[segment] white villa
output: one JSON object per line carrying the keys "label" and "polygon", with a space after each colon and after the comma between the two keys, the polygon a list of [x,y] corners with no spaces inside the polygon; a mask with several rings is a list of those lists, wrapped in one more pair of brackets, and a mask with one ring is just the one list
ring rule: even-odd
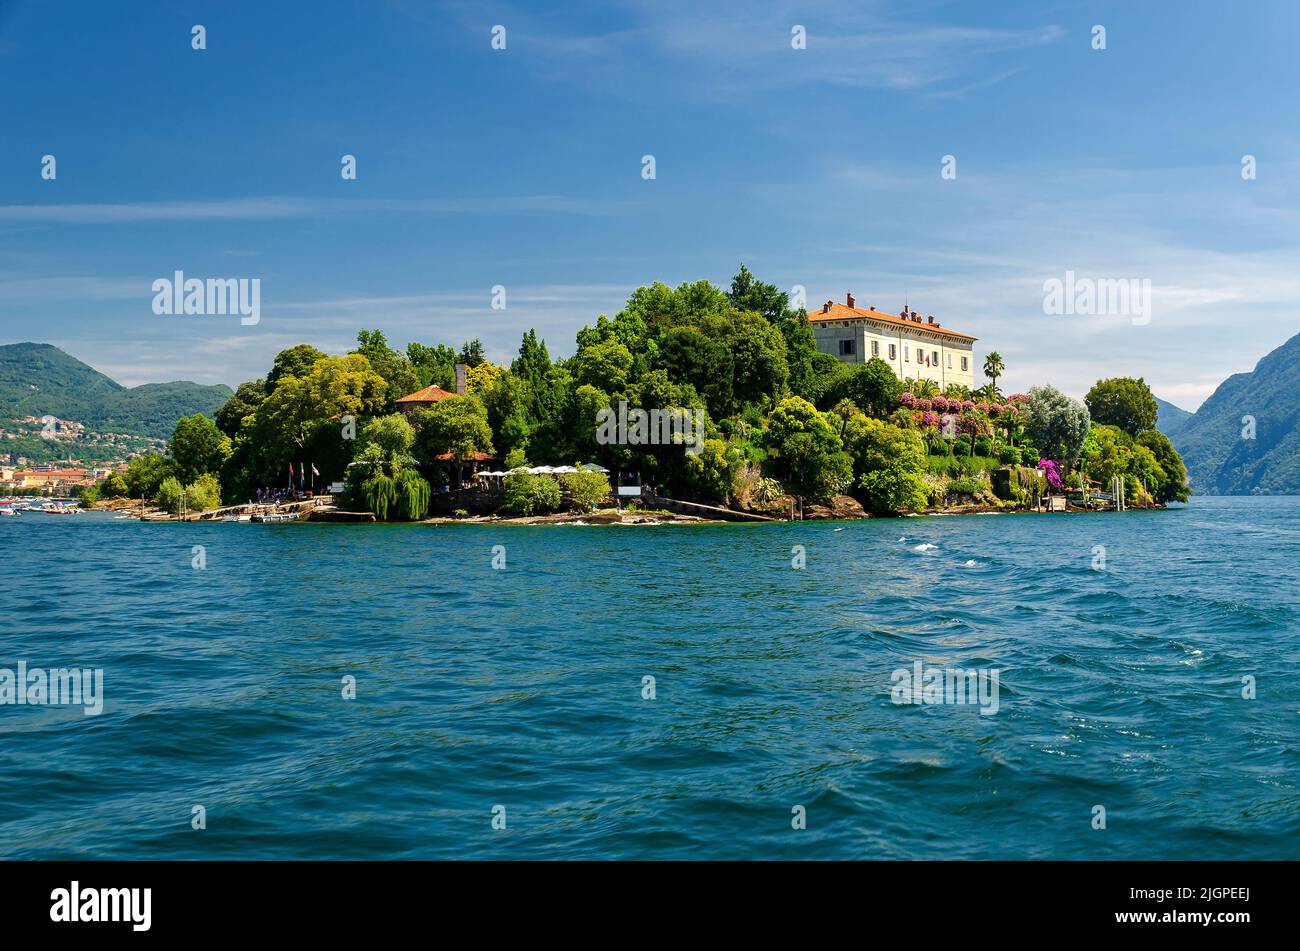
{"label": "white villa", "polygon": [[973,344],[977,338],[939,325],[933,314],[925,318],[905,308],[898,315],[882,313],[872,307],[856,308],[853,294],[847,294],[845,305],[828,301],[818,309],[808,313],[818,350],[830,354],[847,363],[863,363],[876,356],[888,363],[900,379],[931,379],[942,388],[952,384],[974,387]]}

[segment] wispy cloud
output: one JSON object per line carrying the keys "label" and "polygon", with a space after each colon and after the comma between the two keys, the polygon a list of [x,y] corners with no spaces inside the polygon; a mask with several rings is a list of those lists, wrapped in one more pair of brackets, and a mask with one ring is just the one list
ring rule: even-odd
{"label": "wispy cloud", "polygon": [[624,213],[637,206],[635,202],[555,195],[529,195],[443,199],[339,199],[279,197],[226,199],[206,201],[171,201],[120,203],[19,204],[0,205],[0,222],[31,222],[61,224],[127,224],[143,222],[241,221],[383,214],[412,214],[442,216],[497,214],[559,214],[596,216]]}
{"label": "wispy cloud", "polygon": [[[578,6],[566,17],[537,13],[524,4],[495,8],[493,21],[509,24],[511,43],[527,51],[532,62],[554,79],[590,83],[595,75],[611,82],[601,84],[611,95],[661,89],[665,83],[693,85],[699,95],[754,95],[768,90],[812,84],[901,91],[960,93],[1001,81],[1020,71],[1006,57],[1060,41],[1066,31],[1053,23],[1028,24],[1018,29],[923,23],[904,20],[879,3],[844,0],[811,7],[800,3],[780,3],[759,9],[747,1],[705,5],[687,0],[632,0],[614,5],[622,15],[620,26],[593,30],[591,24],[608,22],[601,14],[608,6]],[[480,5],[469,2],[448,2],[441,6],[468,30],[482,35],[486,24]],[[399,8],[431,29],[445,29],[445,19],[418,5],[406,4]],[[792,30],[797,24],[806,30],[806,49],[792,49]]]}

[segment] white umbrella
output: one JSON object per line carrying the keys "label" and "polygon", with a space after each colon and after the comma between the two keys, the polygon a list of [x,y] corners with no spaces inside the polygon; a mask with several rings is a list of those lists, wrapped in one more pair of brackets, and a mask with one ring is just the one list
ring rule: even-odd
{"label": "white umbrella", "polygon": [[572,466],[565,465],[565,466],[556,467],[552,470],[554,474],[561,474],[574,473],[580,470]]}
{"label": "white umbrella", "polygon": [[528,471],[534,474],[553,474],[556,470],[549,466],[543,465],[532,468]]}
{"label": "white umbrella", "polygon": [[586,463],[581,466],[581,468],[587,471],[603,473],[607,473],[611,471],[595,463]]}

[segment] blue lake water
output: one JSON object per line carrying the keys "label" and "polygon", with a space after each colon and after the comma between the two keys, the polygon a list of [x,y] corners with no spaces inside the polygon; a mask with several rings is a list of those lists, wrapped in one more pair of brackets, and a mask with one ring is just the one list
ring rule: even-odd
{"label": "blue lake water", "polygon": [[[73,707],[0,705],[0,858],[1300,858],[1300,640],[1300,499],[1198,499],[1182,510],[1091,515],[979,516],[764,525],[586,527],[144,524],[97,515],[0,519],[6,607],[0,625],[0,668],[102,667],[105,709],[95,717]],[[893,703],[891,674],[922,667],[1000,671],[997,713],[970,705]],[[206,830],[190,828],[195,804],[206,809]],[[205,546],[206,569],[193,569],[193,545]],[[356,677],[356,699],[343,699],[343,677]],[[1245,675],[1256,677],[1256,699],[1242,698]],[[505,570],[492,569],[495,545],[505,546]],[[791,568],[794,545],[804,546],[806,567]],[[805,808],[806,829],[791,828],[797,805]],[[1093,829],[1095,806],[1105,807],[1106,828]],[[492,828],[496,806],[504,807],[505,829]],[[654,677],[654,699],[643,699],[644,677]]]}

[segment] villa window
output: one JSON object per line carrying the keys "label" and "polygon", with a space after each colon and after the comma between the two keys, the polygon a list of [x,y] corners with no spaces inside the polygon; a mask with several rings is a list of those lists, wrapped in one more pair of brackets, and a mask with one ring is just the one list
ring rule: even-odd
{"label": "villa window", "polygon": [[950,352],[947,356],[947,366],[950,370],[953,366],[952,354]]}
{"label": "villa window", "polygon": [[939,364],[939,351],[933,351],[933,365],[937,367]]}
{"label": "villa window", "polygon": [[896,359],[897,353],[896,344],[889,344],[889,359],[892,361]]}
{"label": "villa window", "polygon": [[852,339],[839,341],[839,352],[841,356],[852,356],[856,354],[855,345],[856,341]]}
{"label": "villa window", "polygon": [[964,356],[961,359],[961,369],[965,372],[968,368],[968,358]]}
{"label": "villa window", "polygon": [[874,340],[871,342],[872,354],[873,358],[879,356],[879,341]]}
{"label": "villa window", "polygon": [[910,362],[910,351],[908,346],[903,346],[903,358],[904,362]]}

